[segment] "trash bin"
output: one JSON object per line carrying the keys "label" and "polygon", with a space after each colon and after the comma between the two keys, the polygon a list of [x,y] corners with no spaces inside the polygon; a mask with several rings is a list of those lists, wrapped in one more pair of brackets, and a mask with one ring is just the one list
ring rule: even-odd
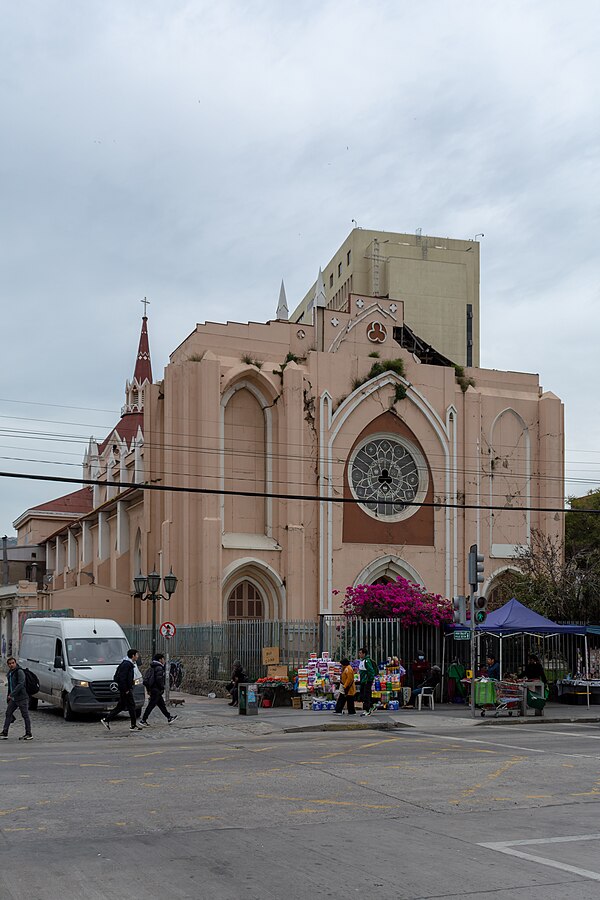
{"label": "trash bin", "polygon": [[238,709],[239,715],[257,715],[258,711],[258,692],[256,683],[248,683],[242,684],[240,683],[238,687]]}

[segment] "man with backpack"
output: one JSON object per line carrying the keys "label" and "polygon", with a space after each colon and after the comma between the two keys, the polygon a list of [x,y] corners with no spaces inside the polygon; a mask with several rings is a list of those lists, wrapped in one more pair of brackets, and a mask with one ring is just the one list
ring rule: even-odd
{"label": "man with backpack", "polygon": [[149,726],[148,717],[155,707],[158,707],[170,725],[177,717],[177,715],[171,715],[166,707],[163,695],[165,688],[165,656],[161,653],[156,653],[153,657],[151,665],[144,675],[143,680],[144,685],[149,694],[149,702],[140,720],[140,725],[145,726]]}
{"label": "man with backpack", "polygon": [[8,679],[7,707],[3,730],[0,735],[0,739],[7,739],[10,725],[15,721],[14,713],[19,710],[23,719],[25,727],[25,734],[18,739],[28,741],[33,739],[31,732],[31,723],[29,713],[29,697],[27,690],[25,670],[20,667],[14,657],[10,656],[7,660],[8,672]]}
{"label": "man with backpack", "polygon": [[114,679],[119,689],[119,700],[115,708],[100,721],[106,729],[110,731],[110,722],[114,720],[120,712],[125,710],[129,711],[131,723],[130,731],[142,730],[142,726],[137,723],[134,693],[133,694],[135,665],[138,658],[138,650],[130,648],[124,658],[115,671]]}

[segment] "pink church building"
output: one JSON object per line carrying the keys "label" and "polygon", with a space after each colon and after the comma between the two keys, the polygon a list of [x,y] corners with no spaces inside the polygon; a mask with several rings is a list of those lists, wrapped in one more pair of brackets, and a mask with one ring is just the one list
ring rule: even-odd
{"label": "pink church building", "polygon": [[563,505],[563,406],[553,393],[542,391],[537,375],[455,367],[406,328],[402,301],[351,293],[342,309],[328,309],[318,283],[314,303],[300,322],[289,321],[284,301],[275,320],[264,323],[200,323],[173,352],[160,380],[153,381],[146,320],[144,316],[136,365],[120,421],[101,443],[91,439],[83,463],[83,476],[93,484],[74,493],[80,506],[67,521],[39,520],[44,509],[68,509],[66,498],[26,511],[17,522],[20,539],[32,526],[46,549],[47,587],[37,606],[74,609],[78,615],[112,616],[125,624],[149,622],[149,606],[133,596],[133,577],[139,573],[174,571],[180,581],[168,607],[168,618],[179,625],[242,618],[307,619],[337,611],[345,587],[403,576],[447,597],[468,592],[466,562],[470,544],[477,543],[485,558],[485,590],[492,591],[537,529],[556,538],[562,536],[562,518],[549,511]]}

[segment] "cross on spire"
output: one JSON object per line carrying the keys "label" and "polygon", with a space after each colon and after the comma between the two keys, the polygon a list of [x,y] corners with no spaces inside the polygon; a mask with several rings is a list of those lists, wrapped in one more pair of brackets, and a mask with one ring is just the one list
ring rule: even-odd
{"label": "cross on spire", "polygon": [[147,318],[147,305],[150,305],[150,300],[149,302],[145,296],[140,302],[144,305],[144,318]]}

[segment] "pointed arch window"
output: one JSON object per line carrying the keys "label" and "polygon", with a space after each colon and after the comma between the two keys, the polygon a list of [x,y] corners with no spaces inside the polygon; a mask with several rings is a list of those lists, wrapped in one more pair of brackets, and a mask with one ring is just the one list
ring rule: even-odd
{"label": "pointed arch window", "polygon": [[248,580],[244,580],[235,586],[230,593],[228,598],[227,611],[228,620],[261,619],[264,617],[264,599],[258,588]]}

